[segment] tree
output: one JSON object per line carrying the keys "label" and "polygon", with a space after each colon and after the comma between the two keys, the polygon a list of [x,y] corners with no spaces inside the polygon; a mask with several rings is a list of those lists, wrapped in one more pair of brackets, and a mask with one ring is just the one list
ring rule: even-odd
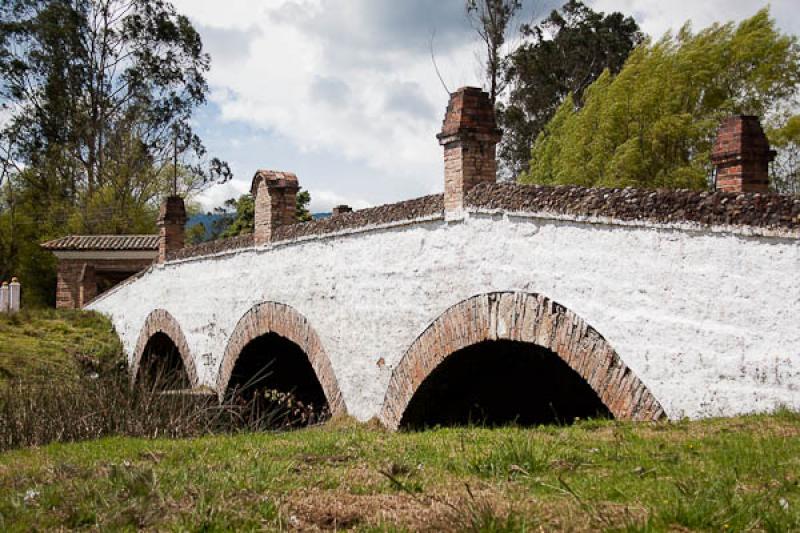
{"label": "tree", "polygon": [[768,124],[781,104],[796,97],[800,80],[800,52],[795,38],[780,34],[766,9],[739,24],[716,24],[695,34],[687,23],[675,36],[668,34],[654,44],[647,43],[634,51],[618,75],[613,76],[608,69],[584,93],[584,106],[579,108],[574,97],[568,97],[537,139],[533,147],[529,173],[519,181],[528,183],[651,188],[662,187],[704,189],[710,174],[710,152],[721,118],[733,113],[767,115]]}
{"label": "tree", "polygon": [[250,194],[243,194],[238,200],[232,199],[227,200],[222,209],[217,208],[216,212],[223,215],[215,224],[213,232],[214,234],[224,238],[232,237],[245,234],[253,233],[254,229],[255,211],[254,197]]}
{"label": "tree", "polygon": [[[12,118],[2,137],[16,141],[6,157],[32,171],[24,175],[26,186],[39,192],[45,204],[57,194],[81,209],[106,197],[104,208],[120,213],[127,203],[138,208],[151,201],[162,191],[167,168],[185,168],[194,179],[180,184],[196,190],[214,181],[231,178],[227,165],[216,159],[208,160],[205,148],[191,126],[192,111],[205,102],[207,86],[204,76],[210,61],[197,34],[188,19],[163,0],[7,0],[0,8],[0,97],[11,106]],[[126,228],[99,227],[86,219],[86,230],[122,231]]]}
{"label": "tree", "polygon": [[310,193],[304,189],[298,192],[296,199],[296,217],[298,221],[303,222],[312,220],[312,216],[308,208],[310,204],[311,198]]}
{"label": "tree", "polygon": [[768,135],[771,145],[777,150],[778,155],[772,167],[771,182],[773,188],[779,192],[786,194],[800,195],[800,115],[795,115],[787,120],[783,126],[768,131]]}
{"label": "tree", "polygon": [[191,226],[186,229],[186,242],[191,246],[197,245],[202,243],[206,241],[206,236],[207,230],[205,225],[202,221]]}
{"label": "tree", "polygon": [[508,103],[501,107],[498,113],[504,136],[498,153],[505,173],[515,177],[527,171],[533,142],[569,94],[573,96],[572,104],[581,108],[585,89],[607,69],[614,74],[619,72],[630,53],[643,39],[638,26],[633,19],[617,12],[606,15],[594,11],[578,0],[570,0],[559,10],[555,10],[536,26],[522,26],[523,43],[509,55],[505,71],[505,80],[510,89]]}
{"label": "tree", "polygon": [[476,32],[482,41],[485,48],[486,56],[485,74],[489,87],[490,99],[494,105],[498,96],[503,90],[502,75],[505,57],[501,50],[505,42],[509,24],[522,6],[522,0],[466,0],[466,12]]}
{"label": "tree", "polygon": [[[0,101],[11,118],[0,127],[0,161],[4,167],[0,182],[0,271],[20,276],[32,295],[40,285],[52,301],[55,276],[51,261],[43,261],[37,243],[69,233],[153,233],[159,200],[166,192],[191,192],[232,177],[226,163],[209,157],[190,120],[195,109],[204,103],[208,88],[204,77],[210,61],[192,24],[165,0],[6,0],[0,4]],[[35,265],[40,271],[27,277],[25,265]]]}

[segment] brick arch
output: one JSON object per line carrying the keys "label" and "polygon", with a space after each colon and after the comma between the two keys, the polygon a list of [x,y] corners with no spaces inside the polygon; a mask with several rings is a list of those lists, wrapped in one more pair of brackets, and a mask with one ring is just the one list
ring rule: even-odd
{"label": "brick arch", "polygon": [[134,358],[131,367],[131,383],[135,382],[146,346],[152,337],[158,333],[162,333],[169,337],[177,348],[192,387],[197,387],[199,383],[195,363],[182,330],[175,318],[168,311],[161,309],[156,309],[149,314],[140,332],[134,353]]}
{"label": "brick arch", "polygon": [[659,402],[633,372],[624,364],[610,344],[596,330],[567,308],[540,295],[520,292],[499,292],[478,295],[463,301],[448,309],[428,326],[409,348],[392,374],[380,416],[381,421],[390,429],[397,429],[414,394],[432,371],[450,355],[466,347],[488,340],[508,340],[532,343],[548,349],[556,354],[585,380],[616,419],[639,420],[657,420],[665,415]]}
{"label": "brick arch", "polygon": [[273,302],[263,302],[251,308],[239,321],[229,339],[227,344],[216,384],[216,390],[220,396],[224,395],[234,367],[241,353],[250,342],[268,333],[274,333],[294,343],[306,354],[326,397],[331,413],[335,415],[345,411],[345,405],[331,363],[318,335],[304,316],[290,306]]}

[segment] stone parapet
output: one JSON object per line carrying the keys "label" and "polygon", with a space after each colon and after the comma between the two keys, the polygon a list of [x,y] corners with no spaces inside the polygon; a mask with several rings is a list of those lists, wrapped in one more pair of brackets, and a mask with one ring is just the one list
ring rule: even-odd
{"label": "stone parapet", "polygon": [[659,223],[691,223],[708,226],[738,226],[790,230],[800,230],[800,198],[775,194],[712,192],[702,192],[686,190],[666,190],[593,188],[562,186],[528,186],[509,184],[482,184],[471,190],[466,199],[467,206],[473,208],[511,212],[537,213],[578,217],[592,217],[622,221],[641,221]]}
{"label": "stone parapet", "polygon": [[184,248],[173,253],[168,256],[168,260],[177,260],[201,256],[214,255],[228,251],[233,250],[252,247],[255,243],[253,234],[248,234],[235,237],[215,240]]}
{"label": "stone parapet", "polygon": [[[606,221],[693,224],[704,226],[732,226],[800,232],[800,198],[775,194],[711,192],[702,192],[687,190],[667,190],[592,188],[565,186],[553,187],[494,183],[477,185],[465,196],[465,208],[513,213],[534,213],[547,217],[599,218]],[[271,242],[279,243],[346,232],[368,231],[373,228],[402,222],[444,217],[444,196],[438,194],[341,214],[330,218],[278,227]],[[201,244],[177,251],[169,256],[170,261],[216,254],[254,246],[253,234]]]}
{"label": "stone parapet", "polygon": [[[276,228],[271,242],[276,243],[287,242],[299,239],[333,234],[349,231],[360,231],[378,226],[443,216],[443,195],[432,195],[356,211],[343,212],[334,217],[283,226]],[[186,248],[170,255],[169,260],[176,260],[215,254],[255,246],[254,236],[250,234],[228,239],[223,239]]]}

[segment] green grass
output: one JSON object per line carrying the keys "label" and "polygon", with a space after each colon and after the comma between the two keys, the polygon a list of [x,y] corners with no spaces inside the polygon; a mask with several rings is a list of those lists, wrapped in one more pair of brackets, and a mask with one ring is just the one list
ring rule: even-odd
{"label": "green grass", "polygon": [[789,411],[770,415],[692,422],[641,424],[589,421],[565,428],[442,429],[421,433],[393,433],[341,421],[325,427],[278,434],[246,434],[181,441],[114,439],[15,451],[0,455],[0,529],[7,531],[66,528],[189,530],[198,531],[312,528],[369,531],[414,531],[422,528],[485,531],[589,530],[626,531],[800,531],[800,416]]}
{"label": "green grass", "polygon": [[[376,531],[450,530],[455,531],[800,531],[800,415],[785,410],[777,414],[695,422],[636,424],[588,420],[571,427],[441,429],[420,433],[392,433],[343,420],[298,432],[241,434],[184,440],[151,440],[116,437],[101,440],[18,450],[0,454],[0,532],[63,529],[209,531],[306,529]],[[0,317],[0,385],[5,379],[53,379],[119,360],[120,346],[108,321],[93,313],[40,311]]]}
{"label": "green grass", "polygon": [[121,352],[120,343],[109,321],[98,314],[79,311],[58,311],[51,309],[26,310],[14,315],[0,314],[0,384],[13,379],[30,380],[47,379],[77,375],[82,369],[96,367],[119,360]]}

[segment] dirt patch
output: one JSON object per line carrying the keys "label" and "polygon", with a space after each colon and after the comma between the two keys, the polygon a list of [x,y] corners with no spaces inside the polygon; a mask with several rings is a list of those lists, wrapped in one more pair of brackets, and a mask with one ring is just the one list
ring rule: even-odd
{"label": "dirt patch", "polygon": [[[289,524],[293,529],[301,531],[320,531],[351,528],[360,525],[380,526],[389,524],[403,527],[416,531],[464,531],[465,521],[458,518],[466,513],[465,497],[449,491],[439,491],[437,496],[415,495],[400,492],[393,494],[352,494],[339,491],[303,490],[289,496],[285,505]],[[492,499],[482,493],[474,496],[484,501],[496,500],[498,504],[492,506],[491,512],[501,515],[508,512],[508,505],[501,496],[495,494]]]}

